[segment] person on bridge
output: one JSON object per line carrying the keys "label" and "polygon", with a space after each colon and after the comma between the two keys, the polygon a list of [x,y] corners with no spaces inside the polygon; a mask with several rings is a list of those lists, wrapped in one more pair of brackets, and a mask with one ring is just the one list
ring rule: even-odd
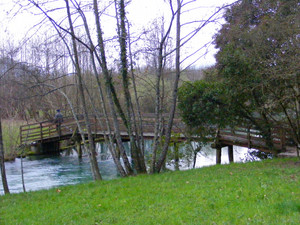
{"label": "person on bridge", "polygon": [[60,109],[57,109],[56,112],[57,112],[54,118],[54,123],[55,121],[57,131],[60,137],[61,135],[61,125],[63,121],[63,116],[60,111]]}

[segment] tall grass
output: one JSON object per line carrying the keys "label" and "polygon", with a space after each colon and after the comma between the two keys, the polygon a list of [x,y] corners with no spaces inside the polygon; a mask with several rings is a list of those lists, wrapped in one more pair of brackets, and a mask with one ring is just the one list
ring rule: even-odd
{"label": "tall grass", "polygon": [[24,125],[24,121],[19,120],[15,120],[11,119],[12,120],[2,120],[2,132],[4,145],[5,157],[8,160],[14,159],[16,156],[18,152],[17,153],[17,148],[20,144],[19,132],[19,128],[23,123]]}

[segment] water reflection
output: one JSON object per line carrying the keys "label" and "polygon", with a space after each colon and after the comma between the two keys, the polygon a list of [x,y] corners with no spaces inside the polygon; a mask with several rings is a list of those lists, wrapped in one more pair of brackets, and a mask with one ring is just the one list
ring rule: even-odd
{"label": "water reflection", "polygon": [[[59,156],[42,156],[28,157],[23,160],[23,167],[26,190],[31,191],[43,189],[47,189],[64,185],[68,185],[92,181],[92,176],[89,164],[89,159],[86,154],[82,159],[78,159],[76,151],[65,152]],[[105,144],[98,144],[97,146],[99,167],[104,180],[114,179],[119,176],[113,161],[112,160]],[[14,162],[6,162],[6,172],[9,186],[11,193],[23,192],[21,176],[21,164],[20,159],[16,159]],[[216,161],[215,156],[215,150],[207,146],[202,148],[201,152],[197,154],[196,168],[206,166],[215,165]],[[234,162],[243,162],[249,160],[259,160],[259,158],[250,155],[248,149],[234,146]],[[181,169],[191,169],[193,164],[189,158],[190,157],[182,157],[179,164]],[[222,163],[229,163],[228,157],[227,148],[222,148]],[[174,169],[173,161],[169,158],[167,166],[170,169]],[[3,190],[1,178],[0,179],[0,194],[3,194]],[[147,142],[146,146],[149,150],[151,146],[151,142]],[[126,143],[126,149],[129,153],[129,147]],[[148,152],[146,156],[150,157]]]}

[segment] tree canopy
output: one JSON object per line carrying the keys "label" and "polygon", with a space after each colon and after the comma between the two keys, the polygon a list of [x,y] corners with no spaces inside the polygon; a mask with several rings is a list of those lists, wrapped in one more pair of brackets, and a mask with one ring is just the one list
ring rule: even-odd
{"label": "tree canopy", "polygon": [[[245,121],[261,131],[263,136],[267,139],[271,139],[271,130],[277,126],[282,126],[293,136],[293,141],[299,145],[300,141],[300,77],[299,73],[300,45],[299,41],[300,37],[300,9],[299,1],[295,0],[244,0],[238,2],[228,9],[224,16],[226,22],[215,37],[215,43],[219,51],[216,56],[217,62],[217,75],[215,80],[222,82],[228,102],[231,108],[230,112],[235,114],[229,118]],[[209,109],[216,116],[214,110],[206,104],[199,111]],[[200,99],[206,98],[201,93],[192,101],[196,102]],[[208,115],[207,122],[213,122]],[[213,99],[211,103],[216,103]]]}
{"label": "tree canopy", "polygon": [[288,125],[287,132],[291,132],[295,142],[299,143],[299,132],[300,110],[299,105],[300,99],[299,92],[300,82],[299,73],[300,45],[299,41],[300,15],[300,6],[298,0],[277,0],[255,1],[243,0],[227,10],[225,17],[226,23],[216,36],[215,41],[217,46],[220,50],[217,55],[217,66],[219,74],[223,79],[231,95],[231,99],[237,102],[244,111],[243,114],[250,118],[252,114],[252,121],[258,126],[258,122],[253,119],[253,111],[259,116],[255,116],[264,122],[260,127],[262,131],[265,127],[268,129],[274,125]]}

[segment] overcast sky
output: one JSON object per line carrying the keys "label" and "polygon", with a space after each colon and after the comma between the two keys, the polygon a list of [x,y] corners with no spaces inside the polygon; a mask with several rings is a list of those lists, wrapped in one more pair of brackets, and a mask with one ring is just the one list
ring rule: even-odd
{"label": "overcast sky", "polygon": [[[0,33],[1,37],[0,42],[9,40],[19,43],[27,33],[27,37],[32,34],[32,30],[28,34],[28,32],[40,19],[40,17],[31,13],[18,11],[19,6],[15,6],[12,4],[18,0],[0,0],[0,23],[1,29]],[[163,0],[133,0],[127,8],[128,16],[129,20],[134,28],[131,32],[138,32],[145,28],[149,27],[155,18],[163,16],[168,20],[170,13],[168,5],[163,3]],[[187,12],[182,15],[182,22],[183,22],[208,18],[217,8],[225,4],[231,3],[235,0],[198,0],[183,9]],[[204,29],[184,50],[186,52],[190,52],[202,45],[210,41],[220,26],[216,24],[211,24]],[[106,17],[103,30],[106,35],[111,36],[115,35],[116,30],[115,27],[115,18],[106,15]],[[211,46],[209,54],[205,57],[199,60],[195,65],[199,67],[214,64],[214,55],[216,51]],[[194,26],[190,26],[185,31],[183,28],[183,36]],[[25,4],[28,0],[21,0],[21,4]],[[58,0],[58,2],[63,3],[63,0]],[[112,11],[107,13],[110,14],[115,12]],[[98,1],[102,3],[104,1]],[[195,59],[191,59],[192,62]]]}

